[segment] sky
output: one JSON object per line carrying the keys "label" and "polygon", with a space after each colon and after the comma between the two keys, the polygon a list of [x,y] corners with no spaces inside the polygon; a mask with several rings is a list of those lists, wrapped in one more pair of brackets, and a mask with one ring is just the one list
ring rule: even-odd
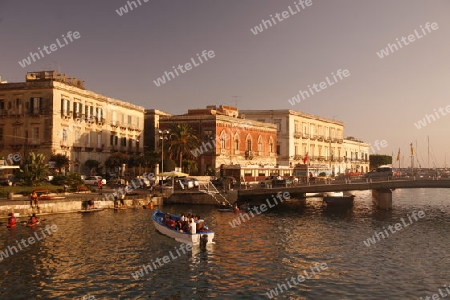
{"label": "sky", "polygon": [[[236,105],[240,109],[291,109],[343,121],[345,136],[353,136],[371,144],[372,153],[394,155],[394,161],[400,148],[402,168],[410,165],[410,143],[416,150],[415,166],[443,167],[447,156],[450,166],[450,143],[448,131],[450,120],[445,106],[450,105],[449,75],[450,31],[450,1],[400,0],[368,0],[314,1],[302,4],[297,0],[235,0],[221,1],[199,0],[136,0],[132,10],[124,0],[97,1],[62,1],[0,0],[0,76],[9,82],[22,82],[29,71],[56,70],[85,81],[86,88],[102,94],[151,109],[158,109],[174,114],[184,114],[190,108],[202,108],[208,105]],[[57,38],[62,46],[22,67],[20,63],[32,53],[56,43]],[[322,82],[326,82],[299,102],[292,105],[288,100]],[[173,72],[175,78],[155,84],[166,72]],[[272,27],[268,23],[255,35],[255,27],[261,25],[262,20],[271,21]],[[66,39],[69,31],[79,33],[79,38]],[[339,70],[347,70],[347,76],[335,77]],[[178,70],[178,77],[173,68],[181,64],[184,73]],[[183,68],[187,63],[191,63],[191,69]],[[198,59],[204,50],[206,58]],[[124,5],[128,11],[120,10]]]}

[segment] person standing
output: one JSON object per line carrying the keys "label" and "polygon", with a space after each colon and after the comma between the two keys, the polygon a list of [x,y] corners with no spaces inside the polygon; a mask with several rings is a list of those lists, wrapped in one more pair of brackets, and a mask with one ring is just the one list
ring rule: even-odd
{"label": "person standing", "polygon": [[34,203],[37,208],[38,204],[38,197],[37,193],[33,190],[31,194],[30,195],[30,206],[33,207],[33,201]]}
{"label": "person standing", "polygon": [[103,182],[102,184],[102,179],[98,179],[97,185],[98,184],[99,195],[102,195],[102,188]]}

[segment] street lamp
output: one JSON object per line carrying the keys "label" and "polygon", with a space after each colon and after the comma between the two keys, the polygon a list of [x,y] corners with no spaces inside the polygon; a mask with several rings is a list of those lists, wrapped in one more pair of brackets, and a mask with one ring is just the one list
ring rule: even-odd
{"label": "street lamp", "polygon": [[163,165],[164,147],[164,141],[165,139],[168,140],[170,132],[169,130],[165,130],[163,131],[159,130],[159,137],[161,141],[161,172],[164,172]]}

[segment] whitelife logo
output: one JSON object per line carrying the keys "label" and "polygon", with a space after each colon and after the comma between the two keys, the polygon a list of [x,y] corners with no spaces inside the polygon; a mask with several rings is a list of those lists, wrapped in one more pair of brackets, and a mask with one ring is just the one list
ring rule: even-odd
{"label": "whitelife logo", "polygon": [[[196,63],[195,58],[191,58],[192,64],[190,62],[186,63],[183,65],[179,64],[178,67],[173,66],[173,69],[177,77],[181,75],[178,72],[178,70],[183,74],[192,69],[193,65],[195,68],[203,63],[202,56],[206,63],[207,60],[208,62],[208,57],[210,58],[214,58],[215,54],[213,50],[204,50],[200,56],[197,52],[197,58],[200,63]],[[168,72],[166,71],[163,76],[153,81],[157,87],[160,87],[161,85],[166,83],[166,78],[168,82],[172,79],[176,79],[174,73],[170,71]],[[182,68],[184,67],[185,69]]]}
{"label": "whitelife logo", "polygon": [[[408,45],[413,42],[417,39],[417,40],[427,35],[427,32],[430,33],[431,29],[436,30],[439,28],[437,23],[435,22],[432,23],[428,22],[425,25],[426,30],[420,25],[421,30],[423,34],[424,35],[420,35],[420,33],[416,30],[414,30],[414,34],[410,34],[407,38],[403,36],[400,40],[396,37],[397,44],[392,44],[388,43],[387,47],[376,53],[380,58],[380,59],[385,57],[389,55],[389,54],[399,50],[399,46],[401,48],[400,49],[404,46]],[[402,44],[403,41],[403,45]]]}
{"label": "whitelife logo", "polygon": [[[303,10],[312,5],[312,0],[308,0],[304,1],[303,0],[299,0],[298,3],[294,2],[296,10],[291,8],[291,6],[288,7],[289,11],[284,11],[280,14],[281,13],[276,13],[275,15],[276,19],[280,22],[298,13],[302,10]],[[269,20],[262,20],[262,24],[261,22],[260,25],[256,26],[255,27],[250,29],[253,34],[256,35],[263,32],[263,30],[273,26],[277,24],[277,23],[273,15],[270,15],[272,22]],[[300,8],[301,5],[301,10]]]}
{"label": "whitelife logo", "polygon": [[344,78],[350,76],[350,72],[346,69],[342,71],[340,68],[336,73],[337,73],[335,76],[334,72],[331,73],[334,80],[334,82],[329,79],[327,75],[326,79],[326,83],[325,81],[321,82],[318,84],[314,83],[312,86],[308,85],[309,92],[300,90],[298,94],[294,97],[292,99],[288,99],[288,101],[293,107],[296,103],[300,103],[302,99],[304,100],[314,95],[314,91],[318,93],[322,90],[326,89],[329,86],[331,86],[340,81],[336,78],[336,76],[340,78],[341,82]]}
{"label": "whitelife logo", "polygon": [[[424,118],[420,120],[416,123],[414,123],[417,129],[421,129],[423,127],[427,126],[427,120],[429,125],[430,124],[438,119],[440,119],[440,116],[436,110],[435,108],[434,110],[434,114],[436,115],[430,114],[431,115],[426,114]],[[446,113],[442,107],[441,106],[438,110],[441,114],[442,116],[446,116],[448,112],[449,114],[450,112],[450,105],[447,105],[445,108]]]}
{"label": "whitelife logo", "polygon": [[[414,211],[410,214],[412,215],[407,215],[409,222],[407,224],[403,218],[400,218],[401,222],[397,223],[393,226],[389,224],[388,228],[391,234],[393,234],[411,225],[414,221],[414,220],[417,221],[422,218],[426,216],[424,211],[420,211],[418,212]],[[383,226],[383,231],[377,232],[370,238],[362,242],[368,247],[374,245],[381,240],[380,237],[384,238],[385,240],[388,236],[389,238],[389,233],[387,229]]]}
{"label": "whitelife logo", "polygon": [[45,56],[43,52],[44,50],[47,55],[58,50],[59,49],[64,47],[70,43],[66,40],[69,39],[71,43],[72,42],[77,39],[81,37],[79,32],[77,31],[73,32],[73,34],[70,30],[65,37],[64,33],[62,36],[65,43],[66,44],[62,44],[59,39],[59,38],[56,39],[56,43],[54,43],[49,46],[43,46],[43,50],[39,47],[38,46],[38,51],[40,53],[35,53],[31,52],[29,56],[21,61],[18,62],[22,68],[24,68],[32,63],[31,61],[32,59],[34,63],[35,62]]}

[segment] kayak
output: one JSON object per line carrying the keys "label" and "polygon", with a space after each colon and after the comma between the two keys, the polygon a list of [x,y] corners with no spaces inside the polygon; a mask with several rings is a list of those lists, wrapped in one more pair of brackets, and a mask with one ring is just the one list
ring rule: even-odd
{"label": "kayak", "polygon": [[35,226],[40,224],[40,221],[37,221],[37,222],[33,224],[28,222],[27,225],[28,226],[30,227]]}

